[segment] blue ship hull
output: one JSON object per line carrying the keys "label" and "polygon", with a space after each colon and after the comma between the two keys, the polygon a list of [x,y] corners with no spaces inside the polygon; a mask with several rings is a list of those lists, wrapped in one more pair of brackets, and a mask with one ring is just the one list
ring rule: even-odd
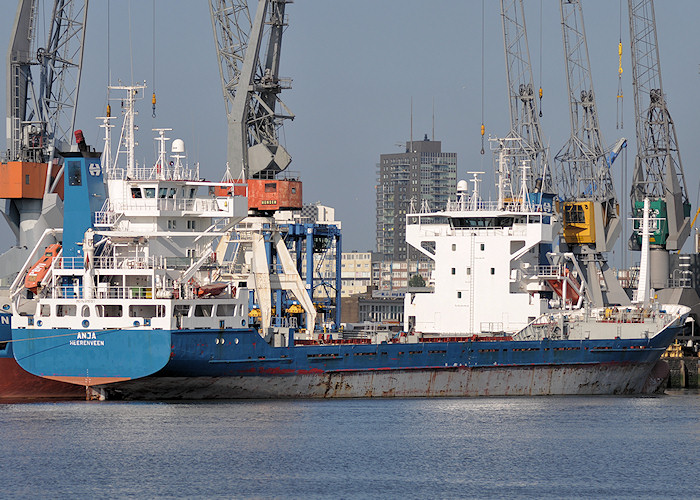
{"label": "blue ship hull", "polygon": [[12,316],[7,313],[0,313],[0,399],[25,399],[48,398],[72,399],[85,397],[85,389],[75,384],[63,383],[36,376],[22,369],[15,360],[12,339],[11,320]]}
{"label": "blue ship hull", "polygon": [[272,347],[253,330],[157,330],[99,331],[78,345],[78,336],[86,337],[85,331],[14,329],[15,356],[21,367],[35,375],[92,387],[97,393],[108,398],[156,399],[326,397],[387,397],[638,393],[644,391],[648,375],[681,327],[675,323],[650,339],[516,341],[512,340],[450,341],[410,343],[299,345],[292,347]]}

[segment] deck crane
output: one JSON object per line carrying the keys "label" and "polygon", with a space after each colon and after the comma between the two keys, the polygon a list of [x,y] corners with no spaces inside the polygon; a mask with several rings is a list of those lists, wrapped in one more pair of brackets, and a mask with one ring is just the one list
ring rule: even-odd
{"label": "deck crane", "polygon": [[[67,149],[72,140],[82,65],[88,0],[54,0],[47,31],[39,26],[39,12],[41,3],[36,0],[19,0],[7,57],[7,140],[6,163],[0,164],[0,209],[16,238],[16,245],[0,257],[1,269],[19,269],[27,254],[25,248],[32,249],[46,228],[60,226],[62,222],[61,200],[57,193],[62,193],[62,172],[54,160],[56,150]],[[39,40],[39,33],[49,33],[45,43]]]}
{"label": "deck crane", "polygon": [[527,187],[531,193],[552,191],[551,173],[548,169],[547,151],[542,142],[541,130],[536,100],[537,94],[534,84],[522,0],[501,0],[501,10],[508,91],[508,97],[511,127],[506,139],[497,139],[497,149],[507,148],[510,166],[507,173],[499,174],[509,176],[511,186],[520,186],[521,165],[523,161],[529,163]]}
{"label": "deck crane", "polygon": [[[632,184],[631,196],[633,215],[637,219],[641,217],[644,198],[648,197],[653,214],[658,219],[657,228],[651,235],[650,255],[651,287],[658,289],[668,287],[670,251],[680,251],[690,233],[690,205],[674,123],[667,107],[666,96],[663,91],[653,0],[628,0],[629,19],[634,89],[634,99],[637,147]],[[635,222],[635,229],[630,240],[630,249],[639,250],[641,243],[641,231]]]}
{"label": "deck crane", "polygon": [[[228,121],[228,141],[227,160],[233,177],[247,180],[249,189],[249,208],[263,212],[270,212],[281,209],[301,208],[301,186],[299,182],[282,179],[279,174],[287,168],[291,161],[291,156],[280,143],[278,131],[284,120],[295,117],[279,97],[282,90],[291,88],[291,80],[279,77],[279,69],[283,31],[286,25],[285,6],[292,0],[259,0],[255,15],[252,19],[245,0],[210,0],[209,5],[216,42],[216,46]],[[276,180],[277,199],[262,199],[265,183],[269,192],[269,180]],[[266,55],[261,59],[264,25],[269,25]]]}
{"label": "deck crane", "polygon": [[[629,298],[620,285],[613,270],[609,268],[604,254],[611,250],[621,231],[618,202],[611,173],[611,165],[625,143],[624,139],[618,142],[609,154],[605,148],[600,130],[581,5],[579,0],[561,0],[560,7],[567,84],[570,103],[569,111],[571,132],[570,138],[556,155],[558,192],[563,199],[563,229],[564,241],[581,265],[592,303],[597,306],[608,304],[625,304],[629,302]],[[601,287],[599,275],[603,277],[605,288]]]}

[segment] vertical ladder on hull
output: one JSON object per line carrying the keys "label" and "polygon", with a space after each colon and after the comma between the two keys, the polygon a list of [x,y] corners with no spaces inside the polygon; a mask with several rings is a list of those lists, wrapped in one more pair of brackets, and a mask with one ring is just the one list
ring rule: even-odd
{"label": "vertical ladder on hull", "polygon": [[469,294],[469,334],[475,334],[474,327],[474,283],[475,243],[475,234],[472,234],[470,240],[471,240],[470,257],[469,265],[470,267],[470,273],[467,279],[470,287]]}

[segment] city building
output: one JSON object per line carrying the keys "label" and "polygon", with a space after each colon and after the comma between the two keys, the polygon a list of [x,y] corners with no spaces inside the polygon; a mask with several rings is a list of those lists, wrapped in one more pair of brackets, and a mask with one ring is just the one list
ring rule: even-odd
{"label": "city building", "polygon": [[411,203],[416,211],[426,202],[432,210],[446,206],[449,197],[455,193],[457,178],[457,153],[442,153],[440,141],[428,140],[427,135],[422,141],[408,141],[404,153],[381,154],[376,189],[376,239],[377,251],[384,261],[392,261],[421,260],[420,253],[407,247],[405,240],[405,215],[411,208]]}
{"label": "city building", "polygon": [[353,251],[351,252],[342,252],[341,257],[341,269],[342,291],[341,296],[346,297],[352,295],[366,292],[372,285],[372,262],[373,252],[361,252]]}
{"label": "city building", "polygon": [[434,261],[427,259],[420,260],[404,260],[400,261],[394,260],[378,260],[373,263],[373,282],[379,290],[391,290],[404,289],[410,286],[410,281],[413,276],[418,275],[422,278],[423,283],[427,286],[430,282],[431,274],[434,269]]}
{"label": "city building", "polygon": [[372,324],[376,325],[380,324],[387,327],[393,327],[399,328],[403,325],[404,307],[403,303],[405,290],[399,291],[385,291],[370,289],[365,292],[342,298],[342,315],[341,320],[343,323],[362,324]]}

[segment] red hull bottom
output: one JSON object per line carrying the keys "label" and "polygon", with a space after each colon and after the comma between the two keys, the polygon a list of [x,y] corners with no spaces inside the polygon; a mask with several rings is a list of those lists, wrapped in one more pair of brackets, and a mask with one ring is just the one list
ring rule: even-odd
{"label": "red hull bottom", "polygon": [[47,379],[30,374],[21,368],[13,358],[0,358],[0,399],[22,399],[43,398],[66,399],[86,399],[86,389],[81,386]]}

